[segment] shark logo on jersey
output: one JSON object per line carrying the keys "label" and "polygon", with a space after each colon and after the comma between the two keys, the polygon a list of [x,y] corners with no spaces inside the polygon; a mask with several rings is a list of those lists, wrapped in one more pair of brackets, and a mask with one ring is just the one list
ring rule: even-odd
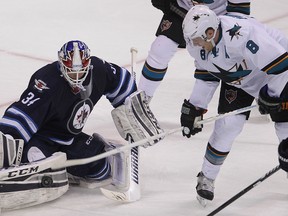
{"label": "shark logo on jersey", "polygon": [[225,82],[230,83],[236,85],[241,85],[241,80],[243,80],[243,76],[244,77],[248,75],[253,71],[251,70],[243,70],[243,68],[241,64],[238,65],[237,63],[231,68],[228,70],[226,70],[217,65],[213,63],[213,65],[220,71],[218,72],[210,72],[211,74]]}
{"label": "shark logo on jersey", "polygon": [[194,21],[198,21],[200,18],[200,16],[199,15],[195,15],[193,18]]}
{"label": "shark logo on jersey", "polygon": [[236,39],[240,38],[238,37],[243,35],[240,34],[240,30],[242,27],[237,24],[235,24],[232,28],[226,31],[227,32],[229,32],[229,36],[231,37],[231,42],[233,38],[236,37]]}
{"label": "shark logo on jersey", "polygon": [[45,89],[49,89],[50,88],[46,86],[48,85],[43,81],[39,79],[40,80],[35,79],[34,83],[35,82],[34,88],[38,90],[40,92],[41,92]]}
{"label": "shark logo on jersey", "polygon": [[79,134],[84,126],[93,108],[93,104],[91,100],[88,97],[88,99],[81,101],[75,105],[74,109],[73,110],[67,126],[69,131],[74,134]]}

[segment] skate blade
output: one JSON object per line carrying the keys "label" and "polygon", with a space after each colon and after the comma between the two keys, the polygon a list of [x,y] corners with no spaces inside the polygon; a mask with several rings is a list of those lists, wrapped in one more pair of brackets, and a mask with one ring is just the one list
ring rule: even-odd
{"label": "skate blade", "polygon": [[197,195],[197,199],[200,205],[205,208],[207,205],[207,199],[202,198],[201,196]]}

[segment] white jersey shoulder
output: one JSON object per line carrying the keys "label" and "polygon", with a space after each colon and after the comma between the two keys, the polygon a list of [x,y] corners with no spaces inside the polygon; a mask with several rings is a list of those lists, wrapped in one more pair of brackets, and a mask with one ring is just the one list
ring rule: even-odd
{"label": "white jersey shoulder", "polygon": [[[255,97],[258,96],[258,93],[261,87],[267,83],[271,77],[266,75],[280,72],[278,71],[279,64],[274,64],[276,60],[280,60],[285,57],[286,49],[278,42],[279,38],[274,38],[276,34],[269,34],[263,24],[262,24],[251,18],[246,18],[226,16],[220,16],[221,22],[221,34],[220,39],[212,51],[208,53],[200,47],[194,47],[189,43],[187,47],[189,54],[194,57],[200,67],[208,71],[217,77],[234,86],[242,88]],[[265,71],[267,73],[263,73],[261,70]]]}

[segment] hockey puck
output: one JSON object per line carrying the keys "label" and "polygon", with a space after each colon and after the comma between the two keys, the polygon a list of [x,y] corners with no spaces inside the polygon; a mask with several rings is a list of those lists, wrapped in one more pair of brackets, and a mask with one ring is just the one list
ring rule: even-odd
{"label": "hockey puck", "polygon": [[43,176],[41,181],[41,185],[44,187],[51,187],[53,183],[53,179],[49,176]]}

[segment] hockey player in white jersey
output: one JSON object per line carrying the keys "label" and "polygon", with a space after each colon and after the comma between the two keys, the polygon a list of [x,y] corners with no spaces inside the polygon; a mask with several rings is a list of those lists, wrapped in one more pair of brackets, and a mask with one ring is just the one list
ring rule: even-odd
{"label": "hockey player in white jersey", "polygon": [[[165,76],[170,61],[179,48],[186,48],[186,43],[183,36],[182,26],[182,22],[188,10],[195,4],[205,4],[217,14],[224,14],[228,12],[230,14],[237,14],[246,16],[250,14],[250,0],[220,0],[216,1],[212,0],[198,0],[194,1],[188,0],[152,0],[152,4],[157,8],[163,11],[164,14],[156,33],[156,38],[152,44],[147,58],[143,67],[138,87],[145,91],[150,101]],[[234,140],[240,133],[246,121],[249,117],[250,112],[246,112],[241,114],[233,116],[229,116],[222,119],[217,120],[214,129],[208,142],[205,154],[204,163],[208,163],[215,168],[215,176],[219,172],[219,168],[224,161],[230,150],[225,146],[231,146]],[[242,90],[226,84],[225,82],[221,82],[220,96],[219,98],[218,113],[224,113],[252,105],[254,98]],[[198,175],[197,193],[206,199],[213,200],[213,192],[207,194],[206,187],[213,189],[213,182],[207,179],[201,171]],[[196,60],[195,64],[197,67],[195,73],[195,79],[201,79],[219,81],[219,79],[208,74],[203,68],[199,67]],[[202,131],[201,127],[191,129],[190,134],[183,134],[188,137]],[[208,160],[211,154],[221,154],[221,159],[217,161]],[[224,132],[230,134],[227,136],[218,136]],[[176,72],[181,74],[181,71]]]}
{"label": "hockey player in white jersey", "polygon": [[[279,146],[278,150],[280,167],[288,173],[288,83],[288,40],[282,33],[275,29],[266,26],[249,17],[226,15],[217,17],[215,13],[207,7],[203,5],[198,5],[190,9],[183,22],[183,31],[189,53],[197,62],[197,66],[206,70],[210,75],[225,82],[230,85],[242,89],[250,95],[258,99],[259,110],[261,114],[270,114],[271,118],[275,123],[276,133],[279,139]],[[203,114],[207,111],[207,107],[219,83],[215,80],[201,79],[197,79],[189,99],[184,102],[181,112],[181,124],[184,128],[183,133],[189,136],[194,129],[194,122],[202,118]],[[205,183],[206,187],[202,191],[204,196],[213,198],[214,181],[226,156],[225,151],[219,152],[214,149],[225,149],[229,152],[231,145],[227,142],[220,143],[214,142],[218,137],[215,135],[210,138],[213,142],[214,146],[208,146],[199,180]],[[218,134],[228,140],[231,136],[231,132],[236,129],[232,127]]]}

